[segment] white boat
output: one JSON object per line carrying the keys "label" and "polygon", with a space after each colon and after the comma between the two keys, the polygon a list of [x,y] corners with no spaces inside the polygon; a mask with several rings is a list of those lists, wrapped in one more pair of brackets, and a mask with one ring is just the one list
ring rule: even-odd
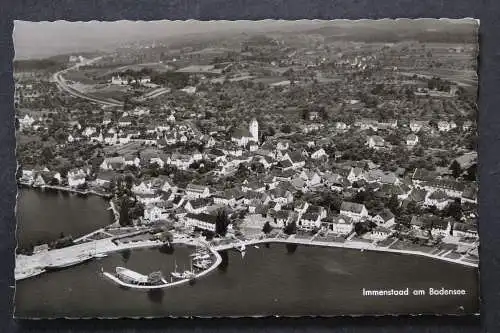
{"label": "white boat", "polygon": [[184,277],[183,273],[175,272],[171,272],[172,277],[176,279],[184,279]]}
{"label": "white boat", "polygon": [[259,249],[259,246],[255,245],[254,244],[254,248]]}
{"label": "white boat", "polygon": [[95,254],[94,257],[98,259],[103,258],[108,256],[108,254],[104,253],[98,253],[100,254]]}
{"label": "white boat", "polygon": [[123,267],[116,267],[116,277],[122,281],[126,283],[140,285],[151,286],[164,284],[168,283],[163,277],[160,271],[154,272],[148,275],[147,276],[125,268]]}
{"label": "white boat", "polygon": [[186,279],[190,279],[195,278],[196,274],[192,271],[189,271],[187,270],[183,272],[183,277]]}
{"label": "white boat", "polygon": [[177,269],[177,265],[175,260],[174,263],[174,270],[175,271],[171,272],[171,276],[176,279],[182,279],[184,278],[182,273],[178,272]]}
{"label": "white boat", "polygon": [[245,244],[242,244],[241,247],[238,248],[238,246],[236,249],[241,252],[245,252],[246,251],[246,247]]}
{"label": "white boat", "polygon": [[198,255],[193,257],[193,260],[202,260],[209,259],[211,257],[210,254],[206,254],[202,255]]}

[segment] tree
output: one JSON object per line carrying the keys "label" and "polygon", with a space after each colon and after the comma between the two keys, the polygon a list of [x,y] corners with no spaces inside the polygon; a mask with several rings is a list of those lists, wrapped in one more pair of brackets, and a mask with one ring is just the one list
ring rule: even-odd
{"label": "tree", "polygon": [[217,235],[224,236],[226,235],[229,223],[229,219],[227,213],[224,209],[220,209],[218,213],[216,218],[215,227],[215,232]]}
{"label": "tree", "polygon": [[461,219],[462,215],[462,211],[461,202],[459,198],[456,198],[453,202],[449,204],[447,211],[447,215],[454,218],[457,221]]}
{"label": "tree", "polygon": [[122,226],[128,226],[132,224],[132,222],[129,215],[129,200],[127,197],[123,197],[120,204],[119,217],[119,224]]}
{"label": "tree", "polygon": [[281,132],[286,133],[286,134],[291,133],[291,126],[289,124],[285,124],[281,126]]}
{"label": "tree", "polygon": [[393,194],[390,198],[387,204],[387,208],[392,212],[394,213],[398,211],[399,209],[399,201],[397,195]]}
{"label": "tree", "polygon": [[262,231],[263,232],[267,235],[268,234],[272,231],[272,228],[269,222],[267,221],[264,225]]}
{"label": "tree", "polygon": [[52,160],[54,156],[51,148],[49,147],[44,147],[41,153],[42,162],[43,164],[47,163],[47,162]]}
{"label": "tree", "polygon": [[288,235],[291,235],[296,233],[297,232],[297,228],[296,223],[295,221],[286,225],[284,229],[284,233]]}
{"label": "tree", "polygon": [[451,163],[451,164],[449,168],[452,172],[452,174],[454,178],[458,178],[461,175],[462,171],[460,164],[455,160]]}
{"label": "tree", "polygon": [[464,177],[465,180],[470,181],[476,181],[477,165],[475,162],[474,164],[470,166],[470,167],[466,169],[466,173]]}

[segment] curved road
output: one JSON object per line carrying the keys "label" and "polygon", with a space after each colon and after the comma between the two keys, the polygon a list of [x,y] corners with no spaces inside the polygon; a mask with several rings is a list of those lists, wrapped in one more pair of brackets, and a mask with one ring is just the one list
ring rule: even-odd
{"label": "curved road", "polygon": [[101,104],[107,106],[113,106],[122,107],[123,103],[118,101],[100,98],[95,97],[87,95],[86,94],[71,87],[66,81],[62,75],[70,70],[77,69],[83,65],[89,65],[101,59],[103,57],[97,57],[84,62],[85,63],[80,63],[66,69],[60,71],[53,74],[53,79],[61,90],[65,91],[71,95],[77,97]]}

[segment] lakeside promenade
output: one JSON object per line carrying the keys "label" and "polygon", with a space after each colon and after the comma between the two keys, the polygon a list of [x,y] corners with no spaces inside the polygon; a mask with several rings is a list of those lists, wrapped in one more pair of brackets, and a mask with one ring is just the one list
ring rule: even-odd
{"label": "lakeside promenade", "polygon": [[[41,274],[48,270],[67,267],[87,261],[99,256],[124,250],[131,250],[141,248],[148,248],[159,247],[165,244],[162,240],[143,240],[131,242],[115,242],[113,237],[106,238],[87,242],[60,249],[56,249],[38,253],[31,255],[17,255],[16,260],[15,279],[20,280]],[[242,241],[238,240],[227,244],[211,245],[208,247],[214,251],[220,251],[266,243],[284,243],[300,245],[350,249],[362,251],[371,251],[420,256],[466,266],[478,268],[478,263],[465,260],[465,255],[455,259],[446,257],[446,253],[442,255],[439,255],[417,251],[396,249],[378,246],[372,243],[366,243],[357,241],[335,242],[296,238],[293,235],[286,238],[279,238],[281,237],[255,239]],[[173,244],[183,244],[195,246],[200,244],[200,239],[174,236]]]}

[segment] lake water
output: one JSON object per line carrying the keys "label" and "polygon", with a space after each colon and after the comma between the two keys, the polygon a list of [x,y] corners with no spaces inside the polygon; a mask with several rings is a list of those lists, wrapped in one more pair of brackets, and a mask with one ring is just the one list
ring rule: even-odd
{"label": "lake water", "polygon": [[[270,246],[249,247],[245,256],[235,251],[222,252],[223,264],[211,274],[198,280],[193,286],[187,285],[152,293],[122,289],[100,275],[101,269],[111,272],[119,265],[146,274],[160,269],[167,276],[176,263],[180,270],[189,267],[188,254],[193,250],[185,246],[176,246],[173,253],[163,253],[156,249],[146,249],[112,254],[105,258],[19,282],[16,291],[16,317],[112,317],[171,316],[320,315],[325,316],[355,314],[435,314],[469,314],[479,312],[477,269],[416,256],[380,253],[342,249],[299,246],[295,248],[284,244],[270,244]],[[62,231],[76,235],[90,231],[88,227],[108,223],[109,212],[105,211],[106,203],[97,198],[57,197],[29,190],[22,193],[19,208],[28,211],[19,213],[19,221],[23,228],[24,238],[32,240],[44,233],[44,228],[67,226],[64,221],[55,220],[58,215],[70,220],[70,227]],[[442,287],[449,289],[464,289],[467,294],[463,296],[362,296],[362,289],[437,289]],[[47,213],[56,208],[64,211],[61,215]],[[41,214],[36,215],[36,209],[42,209]]]}
{"label": "lake water", "polygon": [[45,190],[46,191],[21,188],[18,193],[17,216],[18,223],[17,228],[18,247],[22,248],[39,243],[46,243],[58,239],[62,233],[66,236],[70,235],[74,238],[84,235],[113,222],[113,215],[111,211],[107,210],[109,206],[106,200],[97,196],[90,196],[84,197],[77,195],[64,192]]}

